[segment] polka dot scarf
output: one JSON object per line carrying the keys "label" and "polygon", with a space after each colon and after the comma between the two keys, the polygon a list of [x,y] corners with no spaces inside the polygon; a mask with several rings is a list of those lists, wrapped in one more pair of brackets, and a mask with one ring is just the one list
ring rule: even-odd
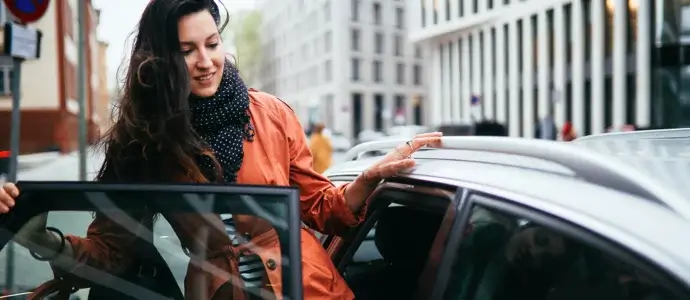
{"label": "polka dot scarf", "polygon": [[[213,151],[223,171],[223,181],[227,183],[235,183],[237,179],[237,173],[241,167],[244,154],[243,147],[243,140],[253,141],[254,129],[250,122],[248,89],[240,78],[238,70],[226,60],[221,82],[217,91],[213,96],[205,98],[190,96],[190,107],[192,115],[192,124],[197,132]],[[216,174],[213,162],[210,158],[204,157],[199,159],[200,166],[206,175]],[[215,176],[210,176],[213,182]]]}

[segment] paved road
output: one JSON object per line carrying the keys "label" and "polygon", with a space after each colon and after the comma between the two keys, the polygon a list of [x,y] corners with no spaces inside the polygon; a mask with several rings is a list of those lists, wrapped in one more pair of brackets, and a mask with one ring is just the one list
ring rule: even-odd
{"label": "paved road", "polygon": [[[179,245],[179,241],[169,224],[161,217],[154,227],[155,244],[173,271],[180,285],[181,285],[185,275],[188,261],[188,257],[183,253]],[[44,181],[75,181],[79,179],[78,157],[75,153],[56,160],[39,167],[21,172],[18,176],[19,180]],[[52,274],[47,263],[37,261],[30,256],[27,250],[20,246],[16,246],[15,274],[15,283],[19,286],[33,287],[52,278]],[[50,212],[48,221],[49,225],[60,229],[66,234],[84,236],[88,226],[93,219],[92,212]],[[102,160],[101,156],[90,153],[87,157],[87,171],[89,180],[95,176]],[[0,252],[0,286],[4,285],[6,276],[6,249]],[[338,161],[341,154],[336,154],[333,160]]]}

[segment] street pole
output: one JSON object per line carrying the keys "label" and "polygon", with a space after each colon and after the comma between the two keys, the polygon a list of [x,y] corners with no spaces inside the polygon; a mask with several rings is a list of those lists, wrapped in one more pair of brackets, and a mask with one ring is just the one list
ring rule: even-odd
{"label": "street pole", "polygon": [[79,128],[79,175],[80,181],[86,181],[86,155],[87,143],[86,100],[87,96],[86,91],[86,39],[86,31],[87,27],[86,20],[86,0],[78,0],[78,40],[78,78]]}
{"label": "street pole", "polygon": [[[10,139],[10,156],[8,182],[16,182],[18,170],[18,158],[20,150],[20,137],[21,117],[20,102],[21,98],[20,89],[21,67],[23,59],[18,57],[13,57],[13,69],[11,81],[12,105],[12,118],[11,123],[12,125]],[[6,246],[6,271],[5,285],[7,290],[13,291],[15,285],[14,281],[15,265],[15,248],[14,243],[11,239]]]}

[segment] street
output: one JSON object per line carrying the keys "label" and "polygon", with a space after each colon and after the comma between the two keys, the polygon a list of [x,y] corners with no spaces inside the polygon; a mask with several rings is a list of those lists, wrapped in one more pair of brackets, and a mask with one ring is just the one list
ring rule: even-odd
{"label": "street", "polygon": [[[169,224],[164,218],[159,218],[154,227],[154,233],[155,245],[172,270],[181,288],[186,273],[188,258],[183,252],[179,245],[179,241]],[[72,153],[33,169],[21,171],[18,175],[19,180],[30,181],[75,181],[79,179],[78,154]],[[48,263],[35,260],[24,247],[16,245],[15,264],[15,284],[21,288],[32,288],[48,280],[52,279],[53,275],[49,267]],[[48,219],[48,225],[58,228],[65,234],[84,236],[87,228],[93,219],[93,214],[89,212],[60,212],[50,212]],[[87,155],[87,169],[89,181],[94,178],[102,161],[103,157],[92,152]],[[6,249],[0,252],[0,280],[4,281],[6,269]],[[344,153],[335,153],[334,162],[338,162]]]}

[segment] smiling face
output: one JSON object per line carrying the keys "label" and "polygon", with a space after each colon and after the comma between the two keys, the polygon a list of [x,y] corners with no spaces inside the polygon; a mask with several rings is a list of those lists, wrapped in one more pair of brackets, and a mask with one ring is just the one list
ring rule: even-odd
{"label": "smiling face", "polygon": [[225,62],[225,54],[220,36],[215,22],[211,14],[206,10],[205,10],[182,17],[178,23],[178,28],[180,47],[185,59],[186,64],[190,77],[192,94],[201,97],[209,97],[215,94],[221,82],[223,70]]}

